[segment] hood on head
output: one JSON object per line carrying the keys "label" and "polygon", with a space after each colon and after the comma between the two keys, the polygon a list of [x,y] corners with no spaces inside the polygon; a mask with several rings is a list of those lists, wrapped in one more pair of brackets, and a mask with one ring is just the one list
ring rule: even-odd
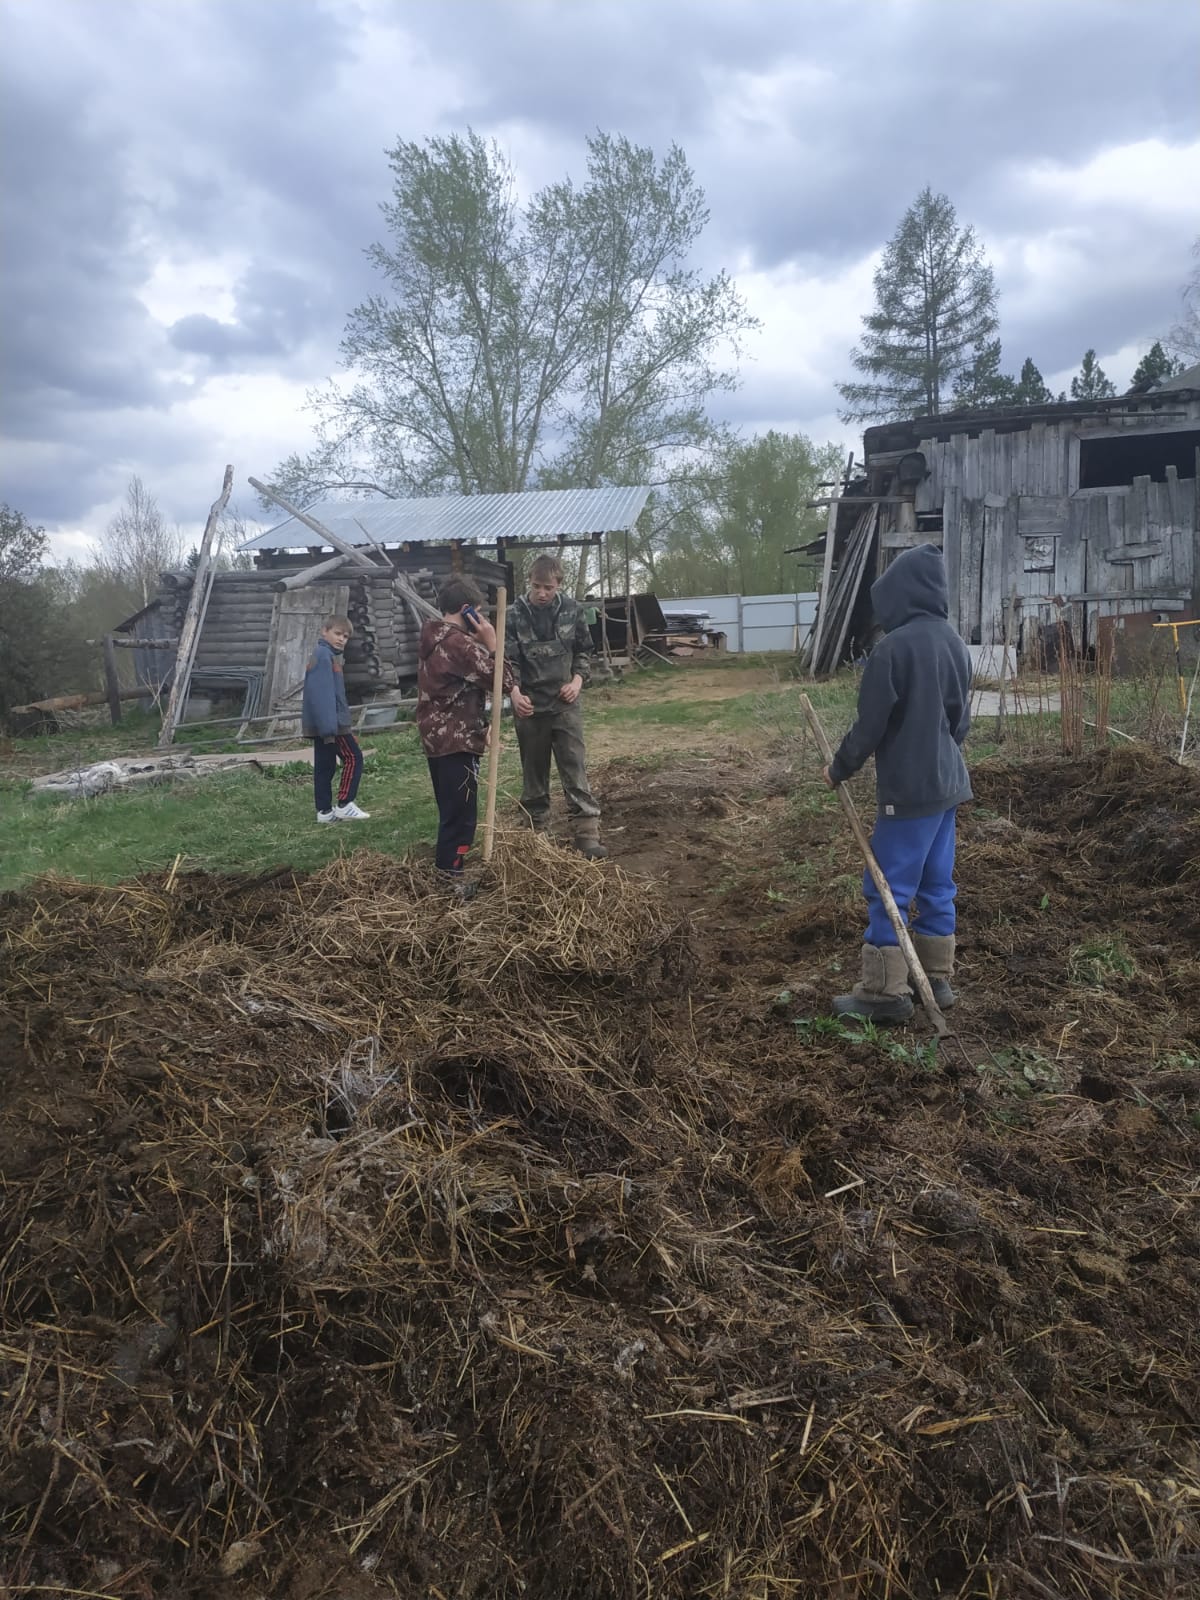
{"label": "hood on head", "polygon": [[944,560],[936,545],[926,544],[905,551],[895,559],[871,588],[870,597],[876,619],[885,632],[891,632],[916,616],[925,615],[945,619],[948,615],[948,593]]}

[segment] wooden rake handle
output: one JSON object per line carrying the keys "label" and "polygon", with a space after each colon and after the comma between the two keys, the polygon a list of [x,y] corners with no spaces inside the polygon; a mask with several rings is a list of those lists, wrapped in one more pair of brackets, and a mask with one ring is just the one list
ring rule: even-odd
{"label": "wooden rake handle", "polygon": [[494,624],[496,636],[490,727],[491,736],[488,751],[487,784],[484,827],[481,856],[484,864],[489,862],[493,853],[494,843],[502,709],[506,613],[507,598],[506,589],[502,584],[499,589]]}
{"label": "wooden rake handle", "polygon": [[[836,784],[835,790],[855,839],[881,898],[928,1019],[939,1037],[948,1037],[952,1031],[933,997],[932,990],[894,897],[872,849],[850,793],[843,784]],[[834,755],[822,724],[807,694],[800,693],[800,702],[826,766],[833,761]]]}

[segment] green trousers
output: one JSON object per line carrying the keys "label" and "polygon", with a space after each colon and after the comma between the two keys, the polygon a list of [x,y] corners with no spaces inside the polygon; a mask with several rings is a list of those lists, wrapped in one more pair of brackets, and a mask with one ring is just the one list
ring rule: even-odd
{"label": "green trousers", "polygon": [[550,769],[552,756],[557,767],[569,813],[574,817],[600,817],[600,808],[589,786],[586,771],[582,708],[578,702],[572,705],[562,705],[552,710],[514,719],[522,766],[523,787],[520,805],[535,823],[546,820],[550,809]]}

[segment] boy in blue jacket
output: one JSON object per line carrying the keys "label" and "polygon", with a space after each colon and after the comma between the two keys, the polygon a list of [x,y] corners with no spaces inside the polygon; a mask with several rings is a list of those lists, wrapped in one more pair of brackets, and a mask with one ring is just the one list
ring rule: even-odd
{"label": "boy in blue jacket", "polygon": [[[370,815],[355,804],[363,766],[362,751],[352,733],[350,713],[344,682],[342,654],[353,633],[353,625],[346,617],[334,615],[325,619],[318,642],[306,666],[301,713],[303,734],[314,741],[314,790],[318,823],[368,819]],[[332,781],[340,759],[342,769],[336,803],[333,798]]]}
{"label": "boy in blue jacket", "polygon": [[[944,1010],[956,1002],[951,983],[955,950],[955,878],[956,808],[973,797],[961,747],[969,729],[971,665],[966,646],[948,620],[947,584],[942,554],[934,545],[922,545],[903,552],[871,587],[871,604],[884,635],[869,657],[860,686],[857,718],[824,775],[830,788],[845,782],[875,755],[878,812],[872,839],[873,850],[903,917],[914,907],[913,941],[939,1007]],[[907,966],[873,879],[863,874],[869,919],[863,948],[862,975],[850,993],[834,998],[833,1012],[885,1022],[905,1022],[913,1013]]]}

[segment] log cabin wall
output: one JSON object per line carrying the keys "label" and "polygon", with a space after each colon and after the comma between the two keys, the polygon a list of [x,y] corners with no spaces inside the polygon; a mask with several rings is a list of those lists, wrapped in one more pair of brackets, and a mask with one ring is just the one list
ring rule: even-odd
{"label": "log cabin wall", "polygon": [[[295,556],[266,562],[252,569],[216,572],[197,647],[193,676],[203,684],[205,674],[270,673],[269,653],[278,580],[317,563],[328,554],[316,551],[310,559]],[[390,572],[381,566],[377,572],[346,566],[338,580],[348,585],[347,612],[356,630],[345,652],[345,678],[348,694],[357,700],[416,681],[420,624],[412,609],[394,589]],[[427,546],[418,553],[388,552],[394,567],[407,577],[423,598],[432,603],[442,582],[455,572],[475,577],[485,589],[504,574],[496,562],[470,549],[453,550]],[[191,588],[190,572],[164,573],[159,595],[137,622],[140,637],[178,637]],[[138,682],[155,683],[147,653],[139,651]],[[174,664],[173,655],[164,655],[153,663],[167,673]]]}
{"label": "log cabin wall", "polygon": [[1078,640],[1094,646],[1103,619],[1147,613],[1200,616],[1200,509],[1197,499],[1200,398],[1193,392],[1171,399],[1169,421],[1153,412],[1065,416],[1022,426],[1009,415],[990,427],[983,416],[971,424],[949,419],[913,444],[926,456],[927,476],[916,488],[915,513],[928,538],[940,512],[952,620],[968,643],[1030,642],[1030,622],[1051,622],[1058,614],[1056,598],[1066,604]]}

